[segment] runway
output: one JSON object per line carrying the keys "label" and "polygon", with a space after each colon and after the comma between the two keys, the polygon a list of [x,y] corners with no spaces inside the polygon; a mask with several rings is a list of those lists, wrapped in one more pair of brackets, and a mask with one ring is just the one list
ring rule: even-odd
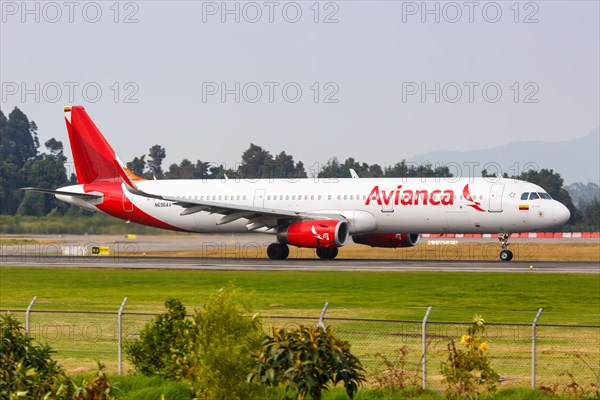
{"label": "runway", "polygon": [[102,268],[135,269],[194,270],[251,271],[340,271],[344,272],[363,271],[380,272],[384,271],[395,272],[411,271],[452,272],[506,272],[537,273],[575,273],[600,274],[600,264],[596,262],[526,262],[476,261],[386,260],[340,259],[326,261],[315,259],[292,259],[275,261],[261,258],[215,258],[128,256],[124,257],[114,256],[92,256],[88,257],[68,256],[13,255],[3,255],[0,260],[0,266],[60,268]]}

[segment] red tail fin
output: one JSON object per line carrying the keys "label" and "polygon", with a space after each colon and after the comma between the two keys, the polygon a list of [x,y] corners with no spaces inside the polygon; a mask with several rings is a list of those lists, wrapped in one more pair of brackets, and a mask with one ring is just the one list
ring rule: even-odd
{"label": "red tail fin", "polygon": [[119,169],[121,168],[125,170],[132,180],[139,180],[141,179],[125,168],[122,162],[91,119],[82,106],[74,106],[70,107],[65,107],[65,118],[71,147],[73,156],[78,183],[82,184],[102,182],[120,182],[121,178]]}

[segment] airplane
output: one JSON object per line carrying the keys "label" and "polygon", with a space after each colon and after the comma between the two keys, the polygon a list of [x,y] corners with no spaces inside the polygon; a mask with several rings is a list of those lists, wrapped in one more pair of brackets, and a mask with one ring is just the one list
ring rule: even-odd
{"label": "airplane", "polygon": [[104,213],[127,221],[175,231],[206,233],[235,233],[260,232],[274,235],[276,240],[267,247],[267,256],[273,260],[287,259],[290,245],[315,249],[319,259],[334,259],[351,236],[353,242],[373,247],[392,248],[412,247],[418,244],[422,233],[497,233],[502,246],[498,257],[503,261],[510,261],[514,254],[507,249],[510,233],[537,231],[563,225],[570,217],[569,210],[540,187],[529,182],[505,178],[361,178],[352,170],[352,178],[329,180],[307,178],[299,179],[213,179],[145,180],[132,173],[120,159],[82,106],[68,106],[63,109],[73,156],[78,184],[53,190],[33,188],[24,189],[52,194],[58,199],[85,209]]}

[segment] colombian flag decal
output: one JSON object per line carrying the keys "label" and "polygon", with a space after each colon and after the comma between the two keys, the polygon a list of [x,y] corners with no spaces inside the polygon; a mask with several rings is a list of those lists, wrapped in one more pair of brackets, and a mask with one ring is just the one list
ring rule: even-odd
{"label": "colombian flag decal", "polygon": [[520,206],[519,204],[519,210],[522,211],[528,211],[529,209],[529,205],[525,204],[521,204]]}

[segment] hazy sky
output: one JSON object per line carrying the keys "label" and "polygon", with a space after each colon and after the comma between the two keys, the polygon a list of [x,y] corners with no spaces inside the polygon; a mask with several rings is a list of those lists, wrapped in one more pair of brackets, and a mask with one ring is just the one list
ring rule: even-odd
{"label": "hazy sky", "polygon": [[184,158],[234,165],[251,142],[262,146],[274,155],[284,149],[309,167],[314,163],[351,156],[361,161],[385,165],[429,151],[482,149],[520,140],[556,141],[583,136],[600,124],[599,1],[478,2],[342,1],[309,1],[207,2],[197,1],[1,2],[1,108],[7,115],[16,105],[38,124],[41,142],[53,137],[68,143],[62,110],[65,104],[83,104],[122,159],[129,161],[158,143],[167,149],[165,167]]}

